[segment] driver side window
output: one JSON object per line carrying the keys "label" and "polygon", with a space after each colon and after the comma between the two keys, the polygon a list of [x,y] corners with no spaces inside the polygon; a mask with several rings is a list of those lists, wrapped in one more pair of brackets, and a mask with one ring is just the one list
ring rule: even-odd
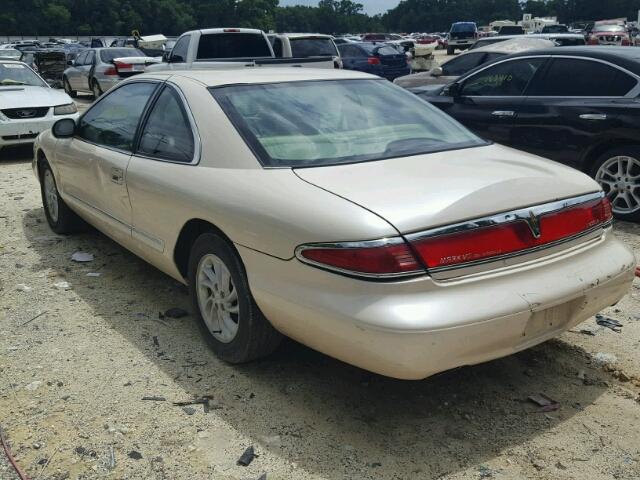
{"label": "driver side window", "polygon": [[91,143],[120,150],[131,151],[133,147],[133,142],[142,113],[149,99],[156,87],[156,83],[146,82],[128,84],[116,89],[103,98],[80,119],[77,132],[79,137]]}
{"label": "driver side window", "polygon": [[461,95],[466,96],[521,96],[537,71],[546,60],[543,58],[527,58],[503,62],[485,69],[466,79],[461,90]]}

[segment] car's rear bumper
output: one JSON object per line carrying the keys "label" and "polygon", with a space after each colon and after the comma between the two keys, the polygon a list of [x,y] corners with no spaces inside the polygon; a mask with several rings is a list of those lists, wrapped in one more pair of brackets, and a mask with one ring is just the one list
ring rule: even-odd
{"label": "car's rear bumper", "polygon": [[554,337],[618,301],[627,291],[634,277],[635,257],[609,230],[599,239],[548,260],[542,260],[497,273],[446,282],[437,282],[427,276],[403,282],[380,283],[357,280],[322,271],[294,260],[283,261],[238,246],[247,269],[250,285],[257,303],[276,328],[285,334],[315,349],[354,365],[388,376],[407,379],[420,379],[451,368],[479,363],[514,353]]}

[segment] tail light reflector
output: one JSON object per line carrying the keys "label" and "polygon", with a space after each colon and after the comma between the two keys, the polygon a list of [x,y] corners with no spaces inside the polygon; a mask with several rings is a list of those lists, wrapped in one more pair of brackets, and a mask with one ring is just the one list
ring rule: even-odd
{"label": "tail light reflector", "polygon": [[115,66],[109,66],[104,70],[103,74],[108,76],[119,75]]}
{"label": "tail light reflector", "polygon": [[378,65],[381,63],[379,58],[375,57],[369,57],[367,60],[368,64],[373,65]]}
{"label": "tail light reflector", "polygon": [[399,276],[417,272],[424,273],[424,269],[415,258],[409,246],[401,239],[393,239],[388,241],[358,242],[350,242],[339,244],[329,244],[305,245],[298,248],[295,255],[302,261],[316,266],[349,274],[371,277],[382,276]]}
{"label": "tail light reflector", "polygon": [[612,217],[611,206],[607,198],[602,198],[591,201],[526,219],[522,218],[509,222],[452,233],[417,239],[411,242],[414,249],[428,268],[447,267],[513,253],[556,242],[580,234],[598,225],[608,223]]}

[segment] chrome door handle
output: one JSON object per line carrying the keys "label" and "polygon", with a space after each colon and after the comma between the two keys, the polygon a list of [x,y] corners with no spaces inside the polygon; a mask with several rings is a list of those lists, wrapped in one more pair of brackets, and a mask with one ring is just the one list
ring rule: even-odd
{"label": "chrome door handle", "polygon": [[585,120],[605,120],[607,119],[607,115],[605,114],[581,114],[578,118]]}
{"label": "chrome door handle", "polygon": [[512,117],[516,114],[515,113],[514,111],[493,111],[492,114],[493,116],[500,117]]}
{"label": "chrome door handle", "polygon": [[117,184],[123,184],[124,173],[122,169],[113,167],[111,170],[111,181]]}

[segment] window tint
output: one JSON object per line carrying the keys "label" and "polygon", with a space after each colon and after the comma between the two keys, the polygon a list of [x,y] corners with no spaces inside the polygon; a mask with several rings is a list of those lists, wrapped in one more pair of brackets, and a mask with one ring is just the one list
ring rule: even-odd
{"label": "window tint", "polygon": [[101,100],[81,118],[78,129],[78,135],[87,141],[97,144],[130,151],[133,145],[133,141],[141,114],[156,85],[152,83],[133,83],[121,87],[110,93]]}
{"label": "window tint", "polygon": [[531,59],[525,59],[503,62],[485,69],[468,78],[464,83],[462,90],[462,95],[469,96],[518,96],[522,95],[529,82],[545,60],[541,58],[535,58]]}
{"label": "window tint", "polygon": [[182,104],[180,97],[172,88],[166,87],[159,96],[150,114],[142,134],[138,151],[153,157],[187,163],[192,161],[194,154],[194,139],[190,123]]}
{"label": "window tint", "polygon": [[273,38],[272,41],[272,46],[274,51],[274,55],[279,58],[281,58],[283,54],[283,49],[282,40],[279,38]]}
{"label": "window tint", "polygon": [[461,55],[443,64],[442,68],[444,76],[460,76],[464,74],[479,65],[486,54],[478,52],[480,53],[469,53]]}
{"label": "window tint", "polygon": [[556,58],[552,62],[545,75],[533,84],[529,95],[536,96],[624,96],[638,83],[632,77],[617,69],[599,62],[578,59]]}
{"label": "window tint", "polygon": [[269,44],[261,34],[247,33],[225,33],[221,34],[212,34],[202,35],[199,42],[197,56],[197,60],[202,60],[222,58],[242,58],[271,57],[272,55]]}
{"label": "window tint", "polygon": [[188,48],[190,40],[190,35],[182,37],[177,41],[172,50],[170,58],[172,63],[182,63],[186,62],[187,58]]}
{"label": "window tint", "polygon": [[116,48],[112,49],[100,50],[100,57],[103,63],[109,63],[116,58],[123,57],[140,57],[144,56],[144,53],[137,49],[131,48]]}
{"label": "window tint", "polygon": [[327,38],[309,38],[307,39],[291,39],[290,42],[293,57],[300,58],[319,56],[337,56],[336,48],[331,40]]}

